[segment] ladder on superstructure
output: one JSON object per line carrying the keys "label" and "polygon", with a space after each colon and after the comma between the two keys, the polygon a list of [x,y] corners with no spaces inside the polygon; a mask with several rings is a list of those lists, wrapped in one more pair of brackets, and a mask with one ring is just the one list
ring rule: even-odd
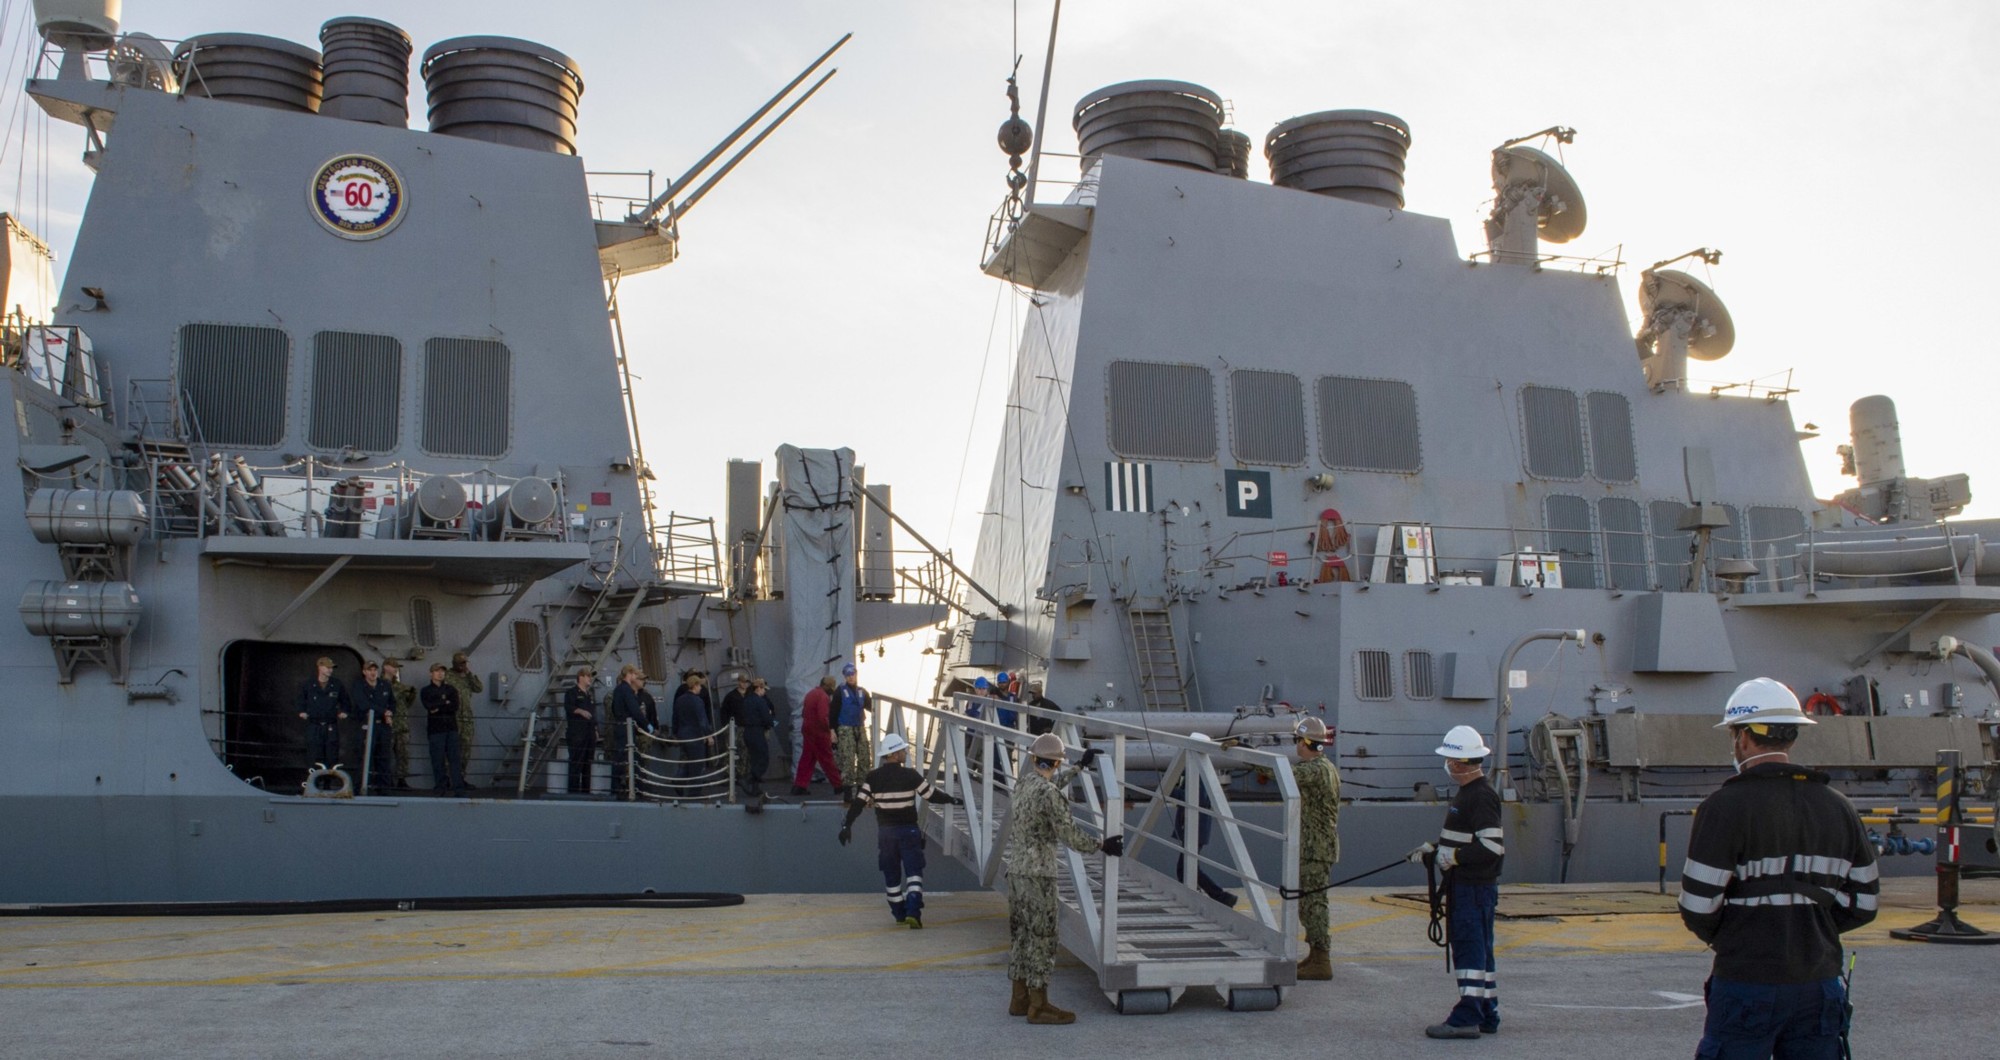
{"label": "ladder on superstructure", "polygon": [[1129,612],[1135,663],[1142,708],[1151,711],[1187,711],[1189,707],[1186,685],[1178,652],[1177,639],[1170,604],[1162,602],[1134,603]]}
{"label": "ladder on superstructure", "polygon": [[647,585],[621,585],[607,580],[571,628],[568,648],[560,664],[543,672],[543,686],[535,697],[535,704],[524,720],[520,736],[511,744],[498,776],[515,775],[518,794],[525,794],[530,783],[542,773],[562,745],[567,726],[562,707],[565,694],[579,667],[586,666],[600,673],[653,593]]}

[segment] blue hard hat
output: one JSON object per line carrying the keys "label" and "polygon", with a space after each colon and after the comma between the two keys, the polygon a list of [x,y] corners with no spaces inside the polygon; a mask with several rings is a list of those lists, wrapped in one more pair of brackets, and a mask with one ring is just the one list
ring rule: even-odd
{"label": "blue hard hat", "polygon": [[842,672],[843,676],[853,676],[857,674],[857,670],[854,664],[849,663],[842,666]]}
{"label": "blue hard hat", "polygon": [[985,689],[991,687],[987,677],[981,676],[974,681],[974,687],[980,689]]}
{"label": "blue hard hat", "polygon": [[997,679],[1000,684],[1007,684],[1010,680],[1010,675],[1006,672],[1003,671],[998,674]]}

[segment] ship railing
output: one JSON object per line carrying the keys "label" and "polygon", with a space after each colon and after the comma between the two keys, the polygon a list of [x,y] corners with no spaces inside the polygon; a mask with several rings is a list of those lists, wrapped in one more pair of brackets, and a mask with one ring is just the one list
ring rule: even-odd
{"label": "ship railing", "polygon": [[[1076,762],[1059,774],[1076,820],[1092,833],[1125,836],[1125,856],[1113,859],[1062,848],[1061,909],[1063,944],[1096,971],[1107,993],[1130,988],[1137,965],[1147,986],[1210,985],[1225,993],[1291,984],[1297,945],[1299,877],[1299,794],[1289,760],[1282,754],[1209,742],[1119,722],[1091,718],[1089,746],[1102,752],[1087,769]],[[1004,889],[1011,822],[1010,793],[1029,764],[1030,724],[1046,725],[1074,756],[1086,747],[1082,715],[960,694],[928,706],[877,694],[869,728],[876,747],[892,731],[911,743],[910,766],[958,804],[924,803],[919,822],[929,838],[974,873],[984,886]],[[1154,933],[1171,928],[1161,918],[1183,917],[1189,937],[1227,938],[1220,950],[1177,962],[1122,943],[1121,913],[1131,912],[1135,892],[1149,909],[1148,922],[1130,931]],[[1223,776],[1249,770],[1268,777],[1279,808],[1274,821],[1264,825],[1235,809]],[[1204,894],[1200,877],[1212,872],[1243,889],[1246,901],[1234,908]],[[1217,856],[1204,854],[1199,837],[1205,820],[1220,840]],[[1172,835],[1176,816],[1184,820],[1183,840]],[[1001,724],[1001,711],[1010,711],[1012,724]],[[1260,819],[1271,822],[1266,800]],[[1148,786],[1134,777],[1158,777]]]}
{"label": "ship railing", "polygon": [[738,776],[748,774],[739,765],[738,730],[733,720],[709,735],[683,738],[631,730],[636,738],[627,740],[626,795],[661,803],[737,802]]}
{"label": "ship railing", "polygon": [[[1625,264],[1623,257],[1623,244],[1617,244],[1608,256],[1591,256],[1552,254],[1537,254],[1531,262],[1520,259],[1517,255],[1509,257],[1508,264],[1531,264],[1538,268],[1552,268],[1599,276],[1616,276]],[[1475,264],[1491,264],[1497,260],[1493,250],[1481,250],[1468,254],[1468,260]]]}
{"label": "ship railing", "polygon": [[[426,537],[473,537],[480,511],[526,477],[505,475],[488,467],[460,472],[422,472],[401,461],[371,464],[308,455],[272,464],[255,464],[238,454],[149,455],[147,475],[156,494],[155,512],[172,513],[182,498],[199,498],[200,520],[156,520],[155,532],[163,536],[375,537],[383,519],[394,517],[398,503],[406,503],[426,479],[443,476],[461,481],[469,500],[465,511],[450,523],[424,528]],[[555,514],[543,525],[503,529],[502,536],[526,536],[547,540],[570,540],[564,484],[559,480],[550,483],[556,494]]]}
{"label": "ship railing", "polygon": [[[1760,399],[1768,403],[1782,400],[1800,391],[1792,385],[1794,370],[1788,369],[1782,372],[1742,381],[1725,381],[1691,378],[1682,381],[1684,389],[1691,393],[1706,391],[1708,397],[1739,396]],[[1770,382],[1782,377],[1782,382]]]}
{"label": "ship railing", "polygon": [[[1730,594],[1788,592],[1827,583],[1850,584],[1899,579],[1933,580],[1970,575],[1962,553],[1981,549],[1947,520],[1826,530],[1804,525],[1795,531],[1763,536],[1712,531],[1701,580],[1690,578],[1696,535],[1693,531],[1426,523],[1412,519],[1375,523],[1345,522],[1352,544],[1332,552],[1288,554],[1275,564],[1269,546],[1316,533],[1319,524],[1311,523],[1233,536],[1198,568],[1172,570],[1177,578],[1214,572],[1226,591],[1263,590],[1333,580],[1372,582],[1380,553],[1374,545],[1379,530],[1396,526],[1425,526],[1432,532],[1432,552],[1425,556],[1389,555],[1389,581],[1450,585],[1495,584],[1513,552],[1554,553],[1560,560],[1564,588],[1600,588],[1616,591],[1722,591]],[[1820,560],[1851,544],[1880,560],[1872,573],[1825,570]],[[1756,571],[1730,571],[1719,566],[1728,561],[1749,561]],[[1229,570],[1245,571],[1242,582],[1229,582]],[[1485,541],[1490,549],[1466,549],[1465,543]]]}
{"label": "ship railing", "polygon": [[[951,567],[952,551],[936,553],[926,549],[863,549],[860,553],[860,566],[855,581],[857,599],[958,608],[963,582]],[[775,544],[744,541],[729,546],[732,598],[742,600],[778,599],[783,593],[781,548]]]}
{"label": "ship railing", "polygon": [[[657,195],[657,173],[651,169],[642,171],[589,170],[585,173],[588,197],[591,204],[593,219],[600,222],[628,222],[642,219]],[[600,189],[606,186],[628,191],[620,193]],[[640,194],[637,187],[643,177],[645,193]]]}
{"label": "ship railing", "polygon": [[668,583],[720,587],[721,566],[720,549],[713,517],[685,515],[670,511],[663,521],[654,521],[650,528],[649,558],[658,577]]}

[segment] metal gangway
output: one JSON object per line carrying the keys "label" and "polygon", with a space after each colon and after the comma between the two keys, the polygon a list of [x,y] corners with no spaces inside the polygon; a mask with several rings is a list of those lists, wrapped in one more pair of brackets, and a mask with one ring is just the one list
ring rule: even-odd
{"label": "metal gangway", "polygon": [[[1297,890],[1299,797],[1288,758],[1265,751],[1236,748],[1119,722],[1090,718],[1091,744],[1102,752],[1089,770],[1076,770],[1067,787],[1076,819],[1093,833],[1126,835],[1124,858],[1064,850],[1067,871],[1058,881],[1060,943],[1096,974],[1100,987],[1122,1014],[1164,1014],[1190,986],[1212,987],[1233,1011],[1273,1010],[1296,979],[1299,925],[1297,902],[1280,896]],[[876,741],[889,732],[900,732],[912,745],[911,767],[960,800],[958,805],[925,804],[920,816],[923,833],[945,854],[971,870],[983,885],[1006,893],[1009,792],[1028,759],[1030,717],[1048,721],[1069,748],[1082,750],[1084,716],[960,695],[940,706],[917,705],[877,694],[871,724]],[[1224,787],[1223,773],[1244,768],[1268,775],[1277,810],[1275,828],[1238,816]],[[1209,898],[1195,885],[1201,871],[1240,881],[1241,899],[1235,909]],[[1263,836],[1262,849],[1279,851],[1275,866],[1259,870],[1245,836]],[[1200,850],[1201,818],[1207,818],[1220,841],[1213,858]],[[1142,861],[1148,850],[1179,867],[1170,874]],[[1172,837],[1177,810],[1185,816],[1184,841]],[[1016,712],[1012,728],[997,722],[1001,709]],[[1127,778],[1131,776],[1152,780],[1151,788]],[[1107,819],[1106,807],[1126,808]]]}

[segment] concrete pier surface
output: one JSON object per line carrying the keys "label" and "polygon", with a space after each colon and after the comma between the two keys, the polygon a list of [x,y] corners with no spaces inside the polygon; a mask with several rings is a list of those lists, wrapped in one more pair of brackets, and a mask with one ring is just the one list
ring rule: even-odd
{"label": "concrete pier surface", "polygon": [[[894,925],[880,900],[864,896],[751,895],[741,907],[685,911],[605,909],[362,913],[240,917],[0,918],[0,1057],[402,1058],[571,1057],[984,1057],[988,1056],[1213,1057],[1251,1048],[1260,1056],[1466,1055],[1640,1059],[1693,1056],[1709,955],[1681,926],[1671,902],[1644,885],[1503,888],[1499,973],[1503,1029],[1481,1041],[1427,1041],[1420,1031],[1446,1013],[1455,993],[1440,952],[1425,940],[1426,911],[1402,889],[1340,889],[1332,902],[1336,978],[1290,989],[1276,1012],[1229,1013],[1211,990],[1193,988],[1164,1016],[1118,1016],[1082,967],[1065,956],[1049,993],[1080,1016],[1072,1027],[1031,1027],[1007,1014],[1005,899],[993,893],[933,894],[922,932]],[[1899,1050],[1987,1055],[2000,1036],[2000,1011],[1990,991],[2000,949],[1896,942],[1887,933],[1933,915],[1930,879],[1886,880],[1881,917],[1848,940],[1857,954],[1855,1056],[1882,1057]],[[2000,881],[1966,881],[1961,914],[1972,924],[2000,932]]]}

